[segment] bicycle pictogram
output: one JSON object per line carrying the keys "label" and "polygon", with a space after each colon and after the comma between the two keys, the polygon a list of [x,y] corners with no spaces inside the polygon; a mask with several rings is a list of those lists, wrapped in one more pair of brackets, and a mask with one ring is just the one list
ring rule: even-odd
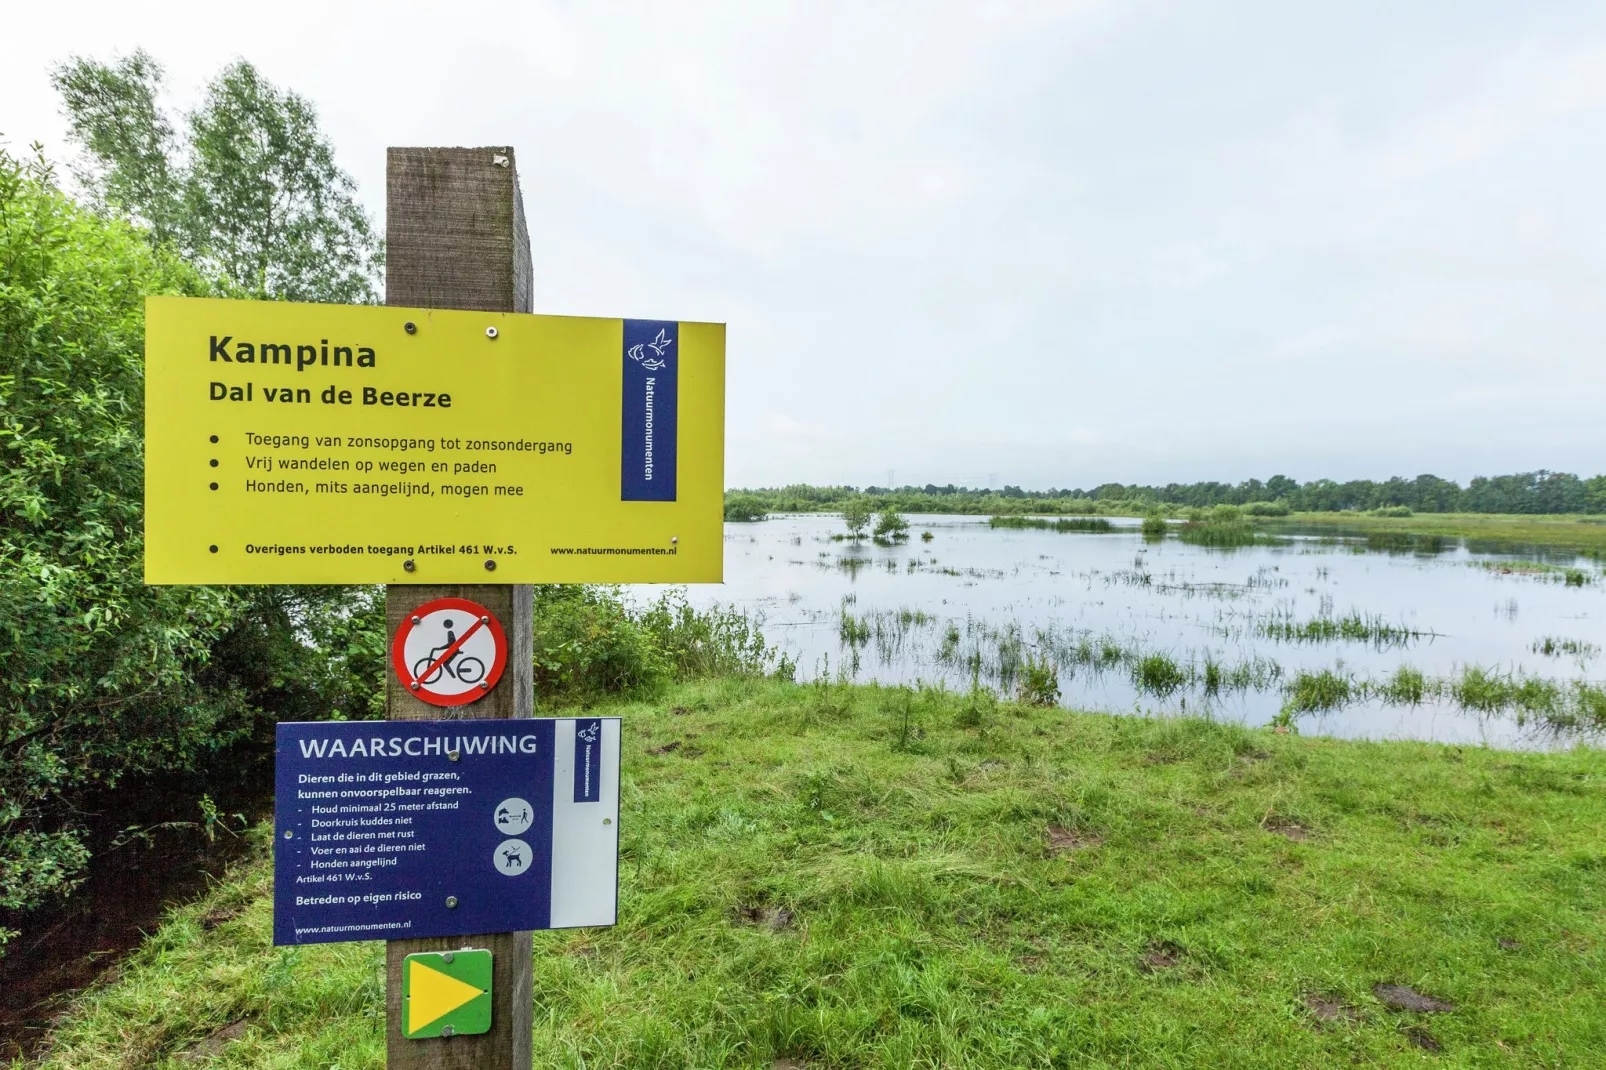
{"label": "bicycle pictogram", "polygon": [[393,645],[392,661],[399,680],[419,699],[437,705],[460,705],[480,698],[497,684],[507,657],[506,638],[499,623],[484,607],[465,599],[445,598],[422,605],[399,627]]}

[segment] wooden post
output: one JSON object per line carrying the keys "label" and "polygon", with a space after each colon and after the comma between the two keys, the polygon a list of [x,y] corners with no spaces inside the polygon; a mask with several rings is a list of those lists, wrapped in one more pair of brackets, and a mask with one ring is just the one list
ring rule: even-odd
{"label": "wooden post", "polygon": [[[531,312],[531,260],[512,148],[390,148],[387,155],[386,302],[391,305],[505,312]],[[390,941],[386,947],[386,1039],[388,1067],[445,1070],[528,1070],[532,1062],[533,1010],[531,932]],[[387,672],[387,716],[392,719],[533,717],[533,587],[524,584],[425,585],[388,585],[386,595],[387,630],[393,639],[402,620],[422,603],[441,597],[463,597],[483,604],[504,624],[509,644],[509,664],[500,684],[478,703],[444,709],[423,703]],[[492,1029],[484,1035],[418,1040],[405,1040],[402,1027],[402,964],[407,954],[467,947],[489,948],[494,956]]]}

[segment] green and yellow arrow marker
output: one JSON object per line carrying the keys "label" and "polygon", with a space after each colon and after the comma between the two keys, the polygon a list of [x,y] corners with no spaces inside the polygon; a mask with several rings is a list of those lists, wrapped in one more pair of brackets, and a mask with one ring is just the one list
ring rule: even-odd
{"label": "green and yellow arrow marker", "polygon": [[492,1018],[492,953],[488,950],[465,949],[453,952],[408,954],[403,963],[403,1033],[409,1040],[485,1033],[490,1029]]}

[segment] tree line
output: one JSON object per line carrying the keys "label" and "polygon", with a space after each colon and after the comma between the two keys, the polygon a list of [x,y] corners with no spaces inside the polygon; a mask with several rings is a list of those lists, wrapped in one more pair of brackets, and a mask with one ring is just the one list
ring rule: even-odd
{"label": "tree line", "polygon": [[790,485],[776,488],[741,488],[727,492],[727,519],[753,519],[768,512],[836,511],[855,498],[868,496],[875,508],[890,508],[899,512],[992,515],[1125,511],[1142,513],[1157,507],[1207,508],[1218,505],[1272,504],[1293,512],[1365,511],[1402,508],[1421,513],[1550,514],[1606,514],[1606,474],[1585,479],[1572,473],[1541,471],[1474,478],[1465,486],[1434,475],[1340,482],[1324,478],[1303,483],[1282,475],[1231,483],[1213,481],[1159,485],[1107,483],[1091,488],[1028,490],[1009,485],[999,490],[950,485],[879,487]]}

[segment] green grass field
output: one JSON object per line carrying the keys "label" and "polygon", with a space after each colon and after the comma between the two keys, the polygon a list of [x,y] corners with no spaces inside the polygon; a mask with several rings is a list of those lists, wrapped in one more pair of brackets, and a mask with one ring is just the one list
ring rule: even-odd
{"label": "green grass field", "polygon": [[[536,1065],[568,1067],[1050,1067],[1598,1066],[1606,1055],[1606,752],[1523,754],[1430,744],[1340,742],[1197,721],[1094,715],[890,689],[727,679],[677,687],[660,701],[608,707],[625,718],[620,924],[614,929],[536,934]],[[369,943],[277,950],[270,946],[269,872],[263,848],[202,901],[176,911],[140,952],[64,1011],[43,1061],[49,1067],[217,1066],[356,1068],[383,1065],[381,945]],[[1390,1009],[1385,985],[1404,985],[1453,1009],[1432,1012]]]}
{"label": "green grass field", "polygon": [[1457,536],[1483,543],[1512,547],[1534,546],[1596,554],[1606,553],[1606,517],[1575,515],[1527,515],[1448,513],[1421,513],[1407,517],[1380,517],[1357,513],[1294,513],[1290,517],[1257,519],[1257,524],[1272,532],[1293,525],[1303,528],[1328,528],[1347,533]]}

